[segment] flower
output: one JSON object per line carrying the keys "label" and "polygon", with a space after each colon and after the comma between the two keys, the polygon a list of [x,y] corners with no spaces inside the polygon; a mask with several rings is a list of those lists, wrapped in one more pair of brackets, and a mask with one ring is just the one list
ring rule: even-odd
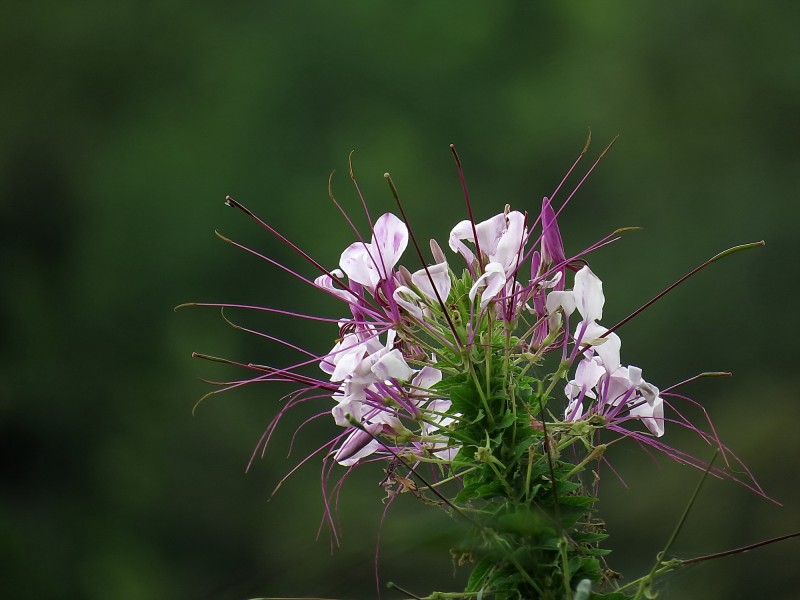
{"label": "flower", "polygon": [[[618,366],[612,371],[600,356],[588,355],[578,365],[575,376],[565,387],[565,393],[569,401],[565,414],[565,419],[572,421],[588,418],[593,415],[602,415],[609,423],[620,424],[630,419],[640,420],[653,436],[660,437],[664,434],[664,415],[663,402],[656,387],[641,379],[641,369],[633,366]],[[588,398],[591,403],[589,408],[585,408],[584,401]]]}
{"label": "flower", "polygon": [[502,291],[510,292],[508,287],[515,273],[522,264],[524,247],[528,234],[524,226],[526,217],[518,211],[511,211],[507,205],[505,212],[475,225],[469,221],[461,221],[450,232],[449,247],[463,256],[471,270],[476,269],[476,257],[463,241],[473,242],[482,259],[488,261],[483,269],[483,273],[477,278],[470,290],[469,297],[473,302],[479,290],[485,288],[481,296],[481,310]]}
{"label": "flower", "polygon": [[374,223],[372,239],[369,244],[359,241],[352,244],[342,253],[339,264],[342,271],[347,274],[349,279],[366,287],[374,294],[381,283],[392,281],[393,271],[408,243],[408,231],[406,226],[401,220],[391,213],[385,213]]}
{"label": "flower", "polygon": [[[571,431],[570,426],[581,424],[575,435],[608,433],[637,440],[678,460],[700,467],[705,464],[661,442],[668,420],[692,431],[705,441],[718,442],[714,433],[701,430],[673,408],[659,388],[643,379],[640,367],[622,364],[618,324],[610,328],[601,324],[606,300],[602,281],[587,264],[586,256],[595,249],[619,239],[617,231],[574,255],[566,253],[557,219],[564,206],[554,208],[554,193],[542,200],[538,218],[529,226],[528,214],[505,206],[503,211],[483,221],[462,220],[449,230],[448,248],[463,259],[467,270],[459,271],[434,239],[430,241],[431,258],[424,257],[415,245],[421,265],[400,264],[413,233],[404,219],[388,212],[373,221],[367,237],[355,232],[357,238],[341,252],[336,267],[328,269],[232,198],[226,203],[245,212],[319,271],[313,279],[260,254],[255,254],[346,305],[348,315],[330,319],[273,308],[241,307],[337,325],[339,333],[329,351],[321,355],[265,333],[259,335],[305,355],[305,359],[288,367],[240,364],[257,373],[253,378],[234,382],[222,389],[263,381],[295,382],[299,385],[264,433],[264,448],[285,412],[302,402],[327,398],[329,405],[314,418],[331,414],[334,425],[344,429],[319,449],[325,459],[349,468],[378,460],[399,461],[412,471],[419,462],[431,462],[451,478],[461,476],[475,451],[482,465],[497,460],[496,452],[522,459],[518,448],[499,450],[491,444],[505,444],[507,430],[515,432],[511,440],[525,439],[543,432],[554,413],[564,417],[549,424],[556,432]],[[559,380],[566,379],[563,405],[555,412],[543,404]],[[516,418],[527,413],[533,426],[527,433],[519,433]],[[550,353],[561,357],[556,370],[549,372],[542,366]],[[315,362],[327,378],[310,377],[303,368]],[[524,472],[529,466],[503,467]],[[581,319],[572,324],[576,310]]]}
{"label": "flower", "polygon": [[[226,321],[304,356],[299,363],[281,367],[206,357],[256,372],[251,378],[222,384],[222,390],[263,381],[292,382],[298,386],[270,423],[258,445],[264,452],[278,423],[291,408],[307,401],[324,401],[322,410],[298,426],[321,417],[331,419],[338,432],[300,463],[322,454],[322,479],[326,521],[336,538],[336,522],[331,513],[343,482],[356,466],[383,462],[386,473],[380,484],[388,492],[387,505],[407,491],[429,504],[441,505],[473,525],[479,544],[469,552],[479,562],[469,580],[467,594],[493,596],[499,591],[518,597],[573,597],[573,588],[605,581],[595,542],[603,537],[590,513],[596,499],[579,476],[590,460],[605,461],[606,444],[628,438],[680,462],[735,480],[764,496],[742,463],[719,441],[709,420],[709,432],[691,422],[674,405],[677,400],[694,401],[644,380],[641,367],[622,363],[619,329],[643,309],[609,327],[601,325],[606,300],[601,279],[588,267],[587,254],[620,238],[617,231],[574,255],[566,253],[557,218],[586,176],[557,210],[552,203],[557,192],[543,198],[538,218],[530,225],[527,213],[510,209],[475,223],[464,186],[470,217],[451,228],[447,246],[465,261],[465,268],[454,267],[437,242],[431,239],[429,258],[422,255],[391,180],[402,218],[387,212],[371,223],[369,236],[361,235],[341,252],[337,266],[329,269],[296,245],[230,197],[227,203],[245,212],[308,262],[317,272],[314,279],[223,237],[344,304],[338,319],[273,308],[211,303],[223,309],[243,308],[326,324],[325,353],[303,349],[291,342]],[[663,442],[667,421],[690,431],[705,442],[718,446],[741,472],[719,469]],[[414,266],[400,264],[410,240],[419,260]],[[564,398],[553,392],[565,379]],[[569,448],[578,459],[571,465],[565,451]],[[446,489],[456,481],[457,491],[448,498]],[[306,369],[315,363],[324,376]],[[334,471],[340,474],[335,484],[328,485]]]}

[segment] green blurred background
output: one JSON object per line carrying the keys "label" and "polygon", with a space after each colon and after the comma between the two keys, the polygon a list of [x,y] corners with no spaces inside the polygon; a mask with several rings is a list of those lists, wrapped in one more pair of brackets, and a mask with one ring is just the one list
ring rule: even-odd
{"label": "green blurred background", "polygon": [[[331,554],[326,532],[315,541],[321,510],[318,463],[313,460],[268,500],[278,479],[336,429],[327,419],[310,426],[286,459],[290,436],[307,411],[289,417],[266,457],[243,473],[251,451],[287,389],[262,387],[216,396],[191,414],[193,403],[209,389],[199,378],[231,378],[238,373],[189,358],[192,350],[264,363],[287,364],[294,358],[278,347],[228,328],[213,309],[171,310],[191,300],[243,302],[337,315],[341,310],[324,296],[214,237],[215,228],[312,275],[316,274],[243,215],[222,206],[225,193],[239,199],[330,267],[353,237],[327,199],[327,178],[333,169],[335,192],[363,225],[346,171],[350,150],[374,214],[393,208],[382,174],[391,171],[418,236],[445,238],[465,212],[448,144],[459,147],[479,219],[497,213],[505,203],[534,212],[581,149],[588,126],[594,134],[593,156],[618,133],[621,139],[560,220],[567,250],[574,252],[619,226],[646,227],[593,257],[593,268],[606,283],[606,323],[612,324],[711,254],[732,245],[766,238],[766,248],[728,259],[687,283],[622,330],[624,361],[643,366],[646,378],[663,387],[704,370],[732,370],[734,379],[703,381],[686,390],[708,408],[719,429],[782,509],[729,482],[708,483],[674,549],[681,558],[719,551],[800,529],[798,494],[797,296],[800,51],[798,3],[670,2],[317,2],[22,2],[5,5],[1,30],[0,181],[2,356],[0,371],[0,587],[5,598],[236,599],[259,595],[374,598],[373,557],[381,516],[380,468],[364,469],[347,484],[340,503],[344,545]],[[646,569],[677,521],[699,473],[648,456],[632,444],[617,447],[613,461],[629,488],[607,476],[601,510],[612,535],[612,566],[632,576]],[[444,516],[403,496],[382,527],[381,574],[419,593],[459,586],[446,550],[459,533]],[[800,541],[789,542],[686,570],[663,581],[663,598],[797,598],[796,565]],[[241,315],[241,319],[318,351],[328,350],[337,332],[329,327]],[[668,439],[708,457],[711,450],[692,446],[672,427]]]}

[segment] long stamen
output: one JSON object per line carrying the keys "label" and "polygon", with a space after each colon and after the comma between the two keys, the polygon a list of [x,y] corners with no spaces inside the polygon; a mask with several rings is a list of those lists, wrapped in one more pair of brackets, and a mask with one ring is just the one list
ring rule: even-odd
{"label": "long stamen", "polygon": [[224,309],[221,309],[221,315],[224,321],[234,329],[273,341],[277,342],[299,352],[315,358],[320,358],[309,351],[287,341],[272,335],[245,327],[230,320],[224,313]]}
{"label": "long stamen", "polygon": [[573,190],[561,206],[555,213],[555,217],[557,218],[568,204],[594,170],[610,150],[613,146],[619,137],[617,134],[612,140],[603,150],[595,161],[576,185]]}
{"label": "long stamen", "polygon": [[761,241],[741,245],[733,247],[719,253],[692,270],[640,307],[606,331],[601,337],[604,337],[615,331],[628,322],[682,283],[713,263],[736,252],[765,246],[765,241]]}
{"label": "long stamen", "polygon": [[[338,202],[332,194],[330,177],[329,180],[329,196],[345,217],[357,236],[359,240],[363,245],[375,268],[386,280],[390,274],[386,272],[385,264],[380,244],[374,244],[378,254],[378,261],[372,254],[370,246],[364,240],[355,227],[352,222],[342,209]],[[353,150],[351,152],[348,159],[349,174],[357,192],[363,208],[374,240],[374,225],[363,195],[356,179],[352,163]]]}
{"label": "long stamen", "polygon": [[550,196],[550,201],[552,201],[582,159],[588,151],[591,141],[591,129],[588,129],[586,142],[582,150],[574,162],[563,177],[562,179]]}
{"label": "long stamen", "polygon": [[[214,303],[192,302],[182,304],[175,307],[176,309],[193,306],[202,307],[229,308],[237,308],[264,312],[292,317],[306,320],[338,324],[343,318],[332,318],[322,317],[267,307],[230,303]],[[384,321],[371,321],[371,324],[389,327],[391,323]]]}
{"label": "long stamen", "polygon": [[732,376],[732,372],[703,372],[673,385],[663,390],[661,394],[664,394],[697,380],[708,377],[728,377]]}
{"label": "long stamen", "polygon": [[351,151],[348,158],[349,175],[359,197],[371,230],[374,230],[374,226],[364,197],[358,184],[355,175],[353,167],[352,158],[354,151]]}
{"label": "long stamen", "polygon": [[388,172],[384,176],[388,184],[406,225],[408,229],[410,238],[425,271],[432,289],[441,308],[444,316],[451,331],[458,347],[463,347],[462,341],[452,320],[447,306],[445,302],[442,298],[430,272],[412,229],[406,215],[395,186]]}
{"label": "long stamen", "polygon": [[[253,219],[273,235],[288,246],[322,273],[330,278],[344,289],[348,291],[355,297],[356,301],[362,300],[353,292],[337,277],[295,244],[272,227],[239,202],[234,199],[230,196],[226,196],[225,205],[239,209]],[[294,275],[294,272],[273,260],[239,244],[218,233],[216,234],[222,239],[258,256],[279,267]],[[312,281],[310,285],[314,285]]]}
{"label": "long stamen", "polygon": [[[332,201],[349,225],[359,240],[367,249],[367,253],[372,261],[376,270],[381,271],[378,263],[369,251],[367,244],[352,221],[349,216],[335,197],[332,190],[332,178],[333,174],[330,175],[328,183],[328,192],[330,200]],[[368,213],[367,214],[370,230],[374,232],[373,225]],[[360,189],[358,191],[360,197]],[[352,166],[351,168],[351,175],[352,173]]]}
{"label": "long stamen", "polygon": [[454,144],[450,144],[450,149],[455,161],[461,185],[474,238],[475,245],[479,268],[479,273],[482,273],[484,268],[483,259],[476,227],[476,224],[463,170],[462,165]]}

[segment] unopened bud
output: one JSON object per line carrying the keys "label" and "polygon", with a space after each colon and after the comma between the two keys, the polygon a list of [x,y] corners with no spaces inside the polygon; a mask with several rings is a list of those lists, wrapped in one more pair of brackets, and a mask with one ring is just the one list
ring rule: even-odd
{"label": "unopened bud", "polygon": [[402,284],[406,286],[410,286],[412,282],[411,275],[410,271],[404,266],[400,265],[397,269],[397,274]]}
{"label": "unopened bud", "polygon": [[432,255],[436,264],[446,262],[446,258],[441,248],[435,239],[430,239],[430,246]]}

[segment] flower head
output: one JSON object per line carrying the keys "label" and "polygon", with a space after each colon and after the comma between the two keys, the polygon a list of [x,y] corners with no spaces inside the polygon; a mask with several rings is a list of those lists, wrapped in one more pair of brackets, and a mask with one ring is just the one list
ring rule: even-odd
{"label": "flower head", "polygon": [[[337,320],[277,309],[245,307],[324,323],[329,327],[327,351],[309,351],[267,334],[262,335],[304,355],[299,363],[282,368],[250,363],[239,365],[257,373],[253,378],[229,383],[224,389],[262,381],[296,382],[298,387],[264,433],[263,448],[286,411],[301,402],[324,400],[319,416],[329,416],[339,431],[314,453],[323,455],[323,483],[327,482],[336,463],[349,470],[364,463],[386,461],[388,487],[400,480],[391,475],[400,465],[415,475],[421,462],[435,466],[433,478],[462,479],[465,499],[486,479],[504,479],[486,492],[509,498],[519,489],[530,496],[532,461],[550,456],[550,441],[565,448],[579,442],[591,452],[602,437],[629,438],[699,468],[706,464],[662,442],[669,422],[690,430],[704,441],[721,446],[715,433],[694,425],[670,404],[670,388],[665,392],[642,378],[642,369],[623,363],[618,328],[631,317],[610,327],[602,325],[606,299],[601,279],[587,266],[588,253],[620,238],[617,231],[572,256],[566,252],[557,220],[566,203],[556,210],[553,200],[557,192],[543,199],[537,218],[507,206],[500,213],[478,222],[471,217],[455,224],[448,234],[449,257],[433,239],[429,258],[423,255],[405,219],[387,212],[374,221],[366,237],[354,230],[355,240],[341,252],[339,259],[315,260],[236,201],[228,199],[304,258],[317,272],[312,275],[294,271],[261,254],[257,255],[345,305]],[[762,493],[756,482],[718,470],[713,473],[731,477]],[[401,262],[411,240],[418,258]],[[317,364],[322,374],[309,375],[305,367]],[[539,480],[544,486],[547,470],[539,462]],[[553,391],[565,380],[563,397]]]}

